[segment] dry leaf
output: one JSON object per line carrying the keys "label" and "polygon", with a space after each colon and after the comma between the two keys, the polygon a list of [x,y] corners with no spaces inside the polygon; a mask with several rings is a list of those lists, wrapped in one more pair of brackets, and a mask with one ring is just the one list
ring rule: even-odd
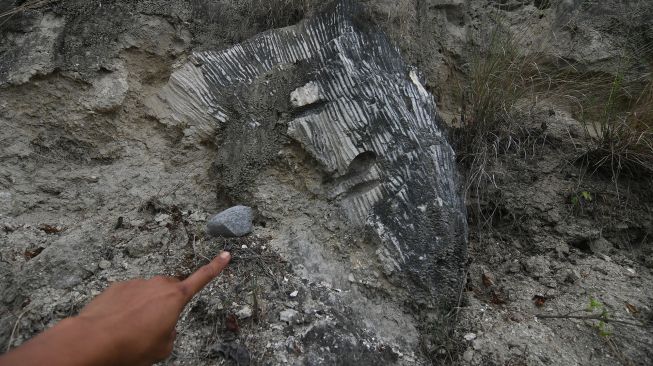
{"label": "dry leaf", "polygon": [[639,313],[639,309],[633,305],[627,302],[626,301],[625,305],[627,309],[630,314],[635,314]]}
{"label": "dry leaf", "polygon": [[29,249],[24,252],[24,256],[26,260],[29,260],[39,255],[44,249],[43,247],[39,247],[35,249]]}
{"label": "dry leaf", "polygon": [[505,304],[507,301],[507,297],[505,293],[503,291],[495,289],[492,289],[490,295],[491,295],[490,302],[490,303],[498,305]]}
{"label": "dry leaf", "polygon": [[545,303],[547,299],[546,297],[538,294],[536,294],[533,298],[534,304],[538,307],[542,307]]}
{"label": "dry leaf", "polygon": [[234,314],[229,314],[226,318],[226,329],[234,333],[238,333],[240,328],[237,320],[237,316]]}
{"label": "dry leaf", "polygon": [[54,234],[63,231],[63,227],[50,225],[46,224],[43,224],[38,228],[48,234]]}
{"label": "dry leaf", "polygon": [[484,286],[489,287],[496,285],[493,277],[491,273],[486,272],[482,274],[482,281],[484,285]]}

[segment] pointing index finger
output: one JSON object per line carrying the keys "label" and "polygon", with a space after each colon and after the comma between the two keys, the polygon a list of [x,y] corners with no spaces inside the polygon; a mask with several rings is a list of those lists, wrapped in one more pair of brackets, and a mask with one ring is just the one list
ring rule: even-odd
{"label": "pointing index finger", "polygon": [[201,290],[210,282],[219,275],[228,264],[231,258],[230,253],[223,251],[209,263],[201,267],[187,278],[180,283],[185,294],[187,294],[187,300],[189,300],[197,293]]}

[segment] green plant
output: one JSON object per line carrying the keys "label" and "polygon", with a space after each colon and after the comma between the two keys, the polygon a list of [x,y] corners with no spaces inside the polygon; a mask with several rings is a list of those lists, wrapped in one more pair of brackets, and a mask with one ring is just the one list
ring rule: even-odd
{"label": "green plant", "polygon": [[572,193],[570,196],[570,200],[572,207],[575,211],[583,211],[583,209],[589,206],[593,201],[592,194],[588,191],[579,191],[581,192]]}
{"label": "green plant", "polygon": [[594,313],[598,310],[600,312],[595,318],[599,322],[593,326],[598,330],[600,336],[605,337],[609,336],[612,334],[608,327],[607,322],[609,322],[609,315],[608,311],[604,305],[598,300],[590,296],[590,301],[586,310],[586,312]]}

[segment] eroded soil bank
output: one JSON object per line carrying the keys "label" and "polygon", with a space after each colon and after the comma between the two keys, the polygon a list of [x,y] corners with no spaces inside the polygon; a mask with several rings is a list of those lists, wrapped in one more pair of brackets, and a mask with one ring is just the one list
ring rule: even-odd
{"label": "eroded soil bank", "polygon": [[[624,177],[615,184],[610,176],[585,170],[576,158],[587,139],[583,126],[566,109],[554,104],[540,105],[526,113],[518,146],[499,155],[492,171],[496,183],[477,205],[473,191],[468,198],[470,263],[465,287],[460,292],[460,311],[413,308],[411,294],[387,279],[371,236],[351,225],[332,202],[318,194],[325,174],[297,144],[278,144],[276,151],[258,151],[273,156],[245,188],[224,181],[225,153],[209,141],[190,145],[182,127],[152,112],[151,102],[195,50],[222,50],[268,29],[291,25],[321,10],[322,5],[283,0],[265,2],[243,1],[62,1],[0,21],[0,274],[0,344],[3,350],[16,346],[48,326],[74,313],[111,282],[142,276],[188,273],[223,247],[231,249],[235,260],[228,271],[190,304],[179,323],[179,340],[168,364],[278,364],[297,362],[313,364],[409,364],[540,365],[647,365],[653,363],[652,310],[653,231],[651,178]],[[383,28],[410,63],[418,67],[448,124],[461,114],[456,84],[465,77],[466,66],[493,17],[499,16],[528,43],[545,39],[542,54],[596,72],[612,73],[625,54],[650,74],[651,48],[638,53],[633,45],[651,42],[650,9],[638,2],[440,0],[420,1],[360,1],[366,12],[361,21]],[[233,240],[205,238],[204,227],[207,216],[239,202],[256,207],[255,232],[248,238]],[[611,318],[641,325],[572,318],[544,318],[537,315],[587,315],[590,306],[605,308]],[[554,31],[554,41],[543,36]]]}

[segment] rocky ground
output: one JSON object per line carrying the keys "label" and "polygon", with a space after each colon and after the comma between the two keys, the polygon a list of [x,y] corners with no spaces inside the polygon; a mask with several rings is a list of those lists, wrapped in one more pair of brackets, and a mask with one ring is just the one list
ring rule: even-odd
{"label": "rocky ground", "polygon": [[[234,259],[228,270],[189,304],[180,321],[178,342],[168,364],[417,364],[528,365],[647,365],[653,363],[653,292],[653,221],[650,177],[624,177],[616,183],[607,175],[586,170],[577,158],[588,140],[582,125],[564,107],[543,103],[524,114],[519,146],[501,153],[491,168],[496,184],[480,197],[471,192],[468,198],[470,262],[466,287],[461,289],[458,308],[427,312],[409,307],[411,294],[391,283],[378,265],[372,239],[345,221],[335,205],[313,193],[324,177],[307,156],[291,143],[282,147],[246,190],[226,190],[218,180],[220,152],[214,144],[187,145],[181,128],[159,119],[149,103],[193,50],[223,49],[267,29],[290,25],[315,12],[319,5],[294,1],[94,1],[60,1],[0,20],[0,274],[0,343],[2,351],[19,345],[33,335],[76,311],[113,281],[160,274],[186,275],[221,249],[230,249]],[[599,72],[611,72],[624,54],[633,54],[631,44],[651,42],[653,29],[642,2],[440,0],[412,1],[362,0],[369,21],[386,30],[408,60],[422,71],[448,123],[460,115],[455,85],[465,74],[470,51],[481,41],[487,19],[500,14],[526,40],[537,42],[546,31],[554,30],[557,37],[541,42],[544,54]],[[242,239],[210,239],[203,233],[208,216],[240,202],[255,208],[255,232]],[[637,69],[650,68],[650,47],[636,56]],[[586,318],[607,313],[607,321]],[[0,14],[14,4],[0,3]]]}

